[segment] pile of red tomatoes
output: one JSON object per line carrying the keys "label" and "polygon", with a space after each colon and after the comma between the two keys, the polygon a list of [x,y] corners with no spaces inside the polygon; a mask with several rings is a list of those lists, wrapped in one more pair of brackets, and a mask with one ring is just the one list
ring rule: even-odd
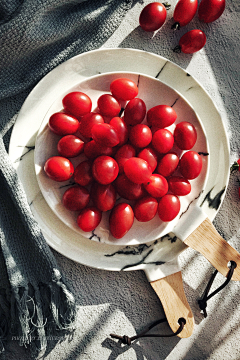
{"label": "pile of red tomatoes", "polygon": [[[57,147],[59,155],[51,157],[46,161],[44,168],[45,172],[52,180],[60,182],[73,178],[74,184],[69,186],[63,195],[62,202],[66,209],[79,212],[77,219],[78,226],[85,232],[93,231],[100,223],[103,212],[109,211],[109,229],[114,238],[122,238],[131,228],[135,218],[141,222],[148,222],[157,215],[161,221],[168,222],[173,220],[178,214],[180,210],[180,203],[179,196],[184,196],[190,193],[191,189],[190,180],[194,179],[200,174],[202,167],[202,160],[200,155],[192,149],[197,139],[197,133],[195,128],[191,123],[184,121],[177,124],[173,132],[168,129],[176,120],[177,115],[174,109],[167,105],[157,105],[147,110],[144,101],[138,97],[138,88],[134,81],[124,78],[118,78],[110,83],[110,93],[105,93],[98,98],[96,110],[92,111],[92,102],[86,93],[78,92],[70,92],[62,99],[63,110],[52,115],[48,123],[50,130],[60,136]],[[75,158],[82,154],[86,157],[74,167],[70,158]],[[172,149],[174,144],[181,150],[183,155],[179,157]],[[125,102],[124,112],[120,109]],[[122,111],[124,116],[119,116]]]}

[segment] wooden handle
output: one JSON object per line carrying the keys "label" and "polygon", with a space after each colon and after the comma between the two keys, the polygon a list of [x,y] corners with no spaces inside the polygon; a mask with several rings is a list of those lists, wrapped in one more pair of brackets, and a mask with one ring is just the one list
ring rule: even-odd
{"label": "wooden handle", "polygon": [[164,278],[151,282],[153,288],[159,297],[164,309],[165,314],[167,318],[169,325],[174,333],[179,329],[179,324],[178,322],[179,318],[183,318],[187,321],[183,329],[180,334],[177,335],[181,338],[185,338],[189,337],[193,333],[194,325],[194,318],[192,312],[185,295],[183,287],[181,271],[177,272],[177,273],[167,276]]}
{"label": "wooden handle", "polygon": [[229,269],[228,265],[229,261],[234,261],[237,266],[234,271],[231,279],[236,281],[240,280],[240,254],[225,241],[219,234],[214,227],[210,220],[208,218],[201,223],[201,224],[184,242],[190,247],[196,250],[206,257],[206,258],[222,275],[227,276]]}

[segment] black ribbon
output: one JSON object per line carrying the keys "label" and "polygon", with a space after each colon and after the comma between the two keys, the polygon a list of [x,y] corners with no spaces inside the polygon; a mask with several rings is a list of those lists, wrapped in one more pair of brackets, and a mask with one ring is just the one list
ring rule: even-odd
{"label": "black ribbon", "polygon": [[183,330],[185,323],[186,325],[186,320],[183,318],[178,319],[179,327],[177,331],[171,334],[162,334],[164,335],[156,334],[145,334],[149,331],[154,327],[161,323],[166,322],[167,322],[167,319],[166,318],[155,321],[154,323],[147,327],[141,332],[139,334],[132,337],[128,337],[127,335],[121,336],[114,334],[110,334],[111,338],[113,338],[117,339],[121,341],[121,343],[128,345],[131,345],[132,341],[133,341],[139,338],[146,337],[171,337],[176,336]]}
{"label": "black ribbon", "polygon": [[208,294],[215,278],[218,272],[219,271],[215,270],[208,283],[203,295],[201,299],[198,300],[198,303],[201,310],[203,311],[205,319],[207,316],[207,310],[206,312],[207,305],[207,301],[219,292],[229,283],[231,279],[235,268],[236,268],[237,264],[233,261],[230,261],[231,265],[228,273],[226,281],[218,288],[209,295]]}

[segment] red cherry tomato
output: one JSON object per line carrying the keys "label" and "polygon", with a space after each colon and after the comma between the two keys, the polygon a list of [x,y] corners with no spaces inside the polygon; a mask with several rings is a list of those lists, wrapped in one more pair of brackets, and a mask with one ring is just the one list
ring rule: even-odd
{"label": "red cherry tomato", "polygon": [[104,119],[103,118],[100,114],[91,112],[82,117],[80,123],[79,127],[79,131],[83,137],[90,138],[92,137],[92,128],[95,124],[104,123]]}
{"label": "red cherry tomato", "polygon": [[129,179],[133,182],[139,184],[145,183],[149,178],[152,174],[152,171],[150,165],[144,160],[140,158],[134,157],[132,157],[125,162],[124,167],[124,172]]}
{"label": "red cherry tomato", "polygon": [[69,93],[63,98],[62,102],[64,109],[68,112],[74,116],[78,118],[90,112],[92,107],[92,102],[91,100],[87,94],[80,92],[77,91]]}
{"label": "red cherry tomato", "polygon": [[159,198],[165,195],[168,191],[168,183],[166,179],[161,175],[157,174],[152,174],[154,175],[151,175],[147,182],[144,185],[145,188],[150,195],[155,198]]}
{"label": "red cherry tomato", "polygon": [[179,163],[179,157],[174,153],[168,153],[162,157],[159,162],[157,166],[156,172],[161,175],[165,177],[168,177],[173,174],[174,171],[176,170]]}
{"label": "red cherry tomato", "polygon": [[173,176],[168,179],[169,189],[174,195],[183,196],[184,196],[190,193],[191,191],[191,186],[190,182],[186,179],[182,177],[178,176]]}
{"label": "red cherry tomato", "polygon": [[113,148],[111,147],[103,146],[97,143],[93,140],[86,142],[84,148],[84,152],[85,156],[89,159],[94,159],[98,156],[103,155],[111,156],[113,153]]}
{"label": "red cherry tomato", "polygon": [[101,114],[101,115],[109,117],[114,117],[118,115],[121,109],[121,106],[118,100],[111,95],[109,94],[104,94],[100,96],[97,102],[99,110]]}
{"label": "red cherry tomato", "polygon": [[117,133],[119,140],[119,141],[118,145],[120,146],[126,143],[128,139],[128,128],[125,122],[126,121],[119,117],[113,117],[109,123],[114,128]]}
{"label": "red cherry tomato", "polygon": [[147,115],[147,121],[149,125],[154,127],[155,128],[161,129],[167,127],[171,125],[176,121],[177,115],[175,111],[171,106],[165,105],[158,105],[148,110]]}
{"label": "red cherry tomato", "polygon": [[92,167],[92,173],[95,180],[100,183],[105,185],[109,184],[114,181],[117,177],[119,170],[118,164],[117,163],[112,157],[101,155],[94,160]]}
{"label": "red cherry tomato", "polygon": [[137,220],[141,222],[146,222],[152,220],[155,216],[157,212],[158,207],[158,203],[156,199],[150,196],[147,196],[143,198],[138,200],[135,205],[133,211],[134,209],[134,214]]}
{"label": "red cherry tomato", "polygon": [[84,143],[81,139],[74,135],[67,135],[65,136],[64,136],[58,141],[57,148],[59,155],[69,158],[75,157],[79,155],[83,152],[84,147]]}
{"label": "red cherry tomato", "polygon": [[136,184],[129,180],[125,174],[120,174],[117,178],[114,183],[116,190],[120,197],[121,197],[128,200],[136,200],[144,196],[145,193],[142,184]]}
{"label": "red cherry tomato", "polygon": [[158,208],[158,213],[159,217],[162,221],[167,222],[172,221],[178,214],[180,210],[180,201],[178,197],[174,195],[170,194],[166,194],[166,195],[162,197],[159,201]]}
{"label": "red cherry tomato", "polygon": [[62,200],[64,207],[71,211],[79,211],[86,207],[88,204],[90,200],[90,196],[89,192],[85,187],[78,185],[74,185],[66,190],[63,195]]}
{"label": "red cherry tomato", "polygon": [[174,48],[175,53],[176,52],[182,52],[188,54],[194,53],[202,49],[206,43],[206,37],[205,33],[202,30],[196,29],[189,31],[182,36],[179,41],[179,45]]}
{"label": "red cherry tomato", "polygon": [[202,0],[200,3],[198,12],[198,16],[200,20],[206,23],[208,23],[212,22],[216,20],[221,16],[224,11],[225,7],[225,0]]}
{"label": "red cherry tomato", "polygon": [[158,30],[164,23],[166,19],[167,13],[165,6],[158,2],[152,2],[144,7],[140,14],[139,21],[141,28],[145,31],[151,32],[152,31]]}
{"label": "red cherry tomato", "polygon": [[202,159],[200,155],[197,152],[193,151],[188,151],[183,154],[183,155],[180,160],[179,167],[180,165],[180,171],[184,178],[189,179],[189,180],[194,179],[199,176],[200,173],[202,168]]}
{"label": "red cherry tomato", "polygon": [[118,134],[114,127],[112,125],[105,123],[98,123],[100,124],[95,124],[92,128],[92,136],[93,140],[94,140],[101,145],[104,146],[114,147],[115,146],[119,143],[119,139]]}
{"label": "red cherry tomato", "polygon": [[71,178],[74,172],[74,168],[72,164],[67,158],[59,156],[53,156],[46,161],[44,166],[44,170],[48,177],[53,180],[56,181],[60,182],[68,180]]}
{"label": "red cherry tomato", "polygon": [[195,128],[191,123],[184,121],[177,124],[173,134],[174,136],[174,140],[179,149],[184,150],[189,150],[195,145],[197,138],[197,132]]}
{"label": "red cherry tomato", "polygon": [[138,124],[134,126],[133,126],[130,131],[129,134],[129,139],[133,146],[140,148],[143,148],[147,146],[151,143],[152,139],[152,134],[151,129],[146,125],[142,124]]}
{"label": "red cherry tomato", "polygon": [[110,85],[110,89],[112,94],[116,99],[121,100],[130,100],[136,97],[138,93],[138,88],[134,81],[124,78],[120,78],[112,81],[112,83]]}
{"label": "red cherry tomato", "polygon": [[133,98],[135,99],[130,100],[127,105],[124,111],[124,119],[127,125],[135,125],[140,124],[143,120],[146,114],[146,105],[145,103],[142,99],[138,98]]}
{"label": "red cherry tomato", "polygon": [[152,170],[153,173],[155,169],[156,169],[158,161],[158,157],[156,152],[151,146],[145,148],[139,152],[138,157],[146,161],[147,161],[150,166]]}
{"label": "red cherry tomato", "polygon": [[89,232],[94,230],[99,224],[101,221],[102,216],[102,212],[98,209],[96,207],[90,206],[85,208],[80,212],[80,213],[77,218],[77,223],[80,228],[85,232]]}
{"label": "red cherry tomato", "polygon": [[119,168],[119,173],[121,173],[124,171],[123,168],[126,161],[130,158],[135,156],[136,155],[136,151],[133,146],[129,144],[126,144],[119,148],[114,157],[118,164]]}
{"label": "red cherry tomato", "polygon": [[165,129],[158,129],[154,134],[152,140],[152,145],[155,150],[162,154],[169,152],[172,148],[174,143],[174,139],[173,135],[169,130]]}
{"label": "red cherry tomato", "polygon": [[180,29],[180,27],[186,26],[193,18],[197,12],[198,2],[197,0],[179,0],[174,10],[174,12],[173,17],[175,22],[173,26],[171,27],[174,29]]}
{"label": "red cherry tomato", "polygon": [[110,210],[114,207],[116,200],[116,191],[113,185],[109,184],[105,185],[97,183],[92,184],[91,193],[91,197],[95,206],[100,210],[104,212]]}
{"label": "red cherry tomato", "polygon": [[74,173],[73,178],[76,183],[83,186],[87,186],[88,185],[92,182],[93,178],[91,169],[92,165],[92,162],[88,160],[85,160],[78,164],[74,171]]}
{"label": "red cherry tomato", "polygon": [[54,113],[50,118],[48,124],[50,130],[57,134],[62,136],[76,133],[79,127],[79,121],[74,117],[63,112],[57,112],[59,113]]}
{"label": "red cherry tomato", "polygon": [[121,238],[129,231],[133,224],[134,220],[134,214],[132,208],[129,204],[125,203],[119,203],[112,209],[109,218],[109,226],[111,234],[117,239]]}

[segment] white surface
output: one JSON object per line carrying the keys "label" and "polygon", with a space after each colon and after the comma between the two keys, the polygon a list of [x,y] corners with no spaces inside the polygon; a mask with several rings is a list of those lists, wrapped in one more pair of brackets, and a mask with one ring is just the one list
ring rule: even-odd
{"label": "white surface", "polygon": [[[145,326],[164,315],[157,297],[152,290],[143,272],[116,272],[100,270],[81,265],[55,252],[56,257],[75,294],[78,305],[78,325],[71,341],[59,337],[57,345],[49,351],[44,359],[49,360],[161,360],[165,359],[170,360],[235,360],[239,359],[240,323],[239,293],[240,289],[239,282],[231,282],[223,291],[208,302],[208,316],[205,320],[198,309],[197,299],[200,298],[213,271],[212,266],[200,255],[188,248],[180,256],[185,292],[194,314],[196,324],[194,334],[188,339],[171,338],[141,339],[128,348],[109,338],[110,333],[133,336]],[[105,44],[103,48],[120,47],[129,47],[152,52],[165,57],[181,66],[201,83],[218,107],[230,139],[230,163],[239,157],[240,134],[239,129],[239,32],[240,34],[238,3],[233,1],[227,2],[227,7],[222,17],[212,24],[202,24],[196,18],[186,28],[174,33],[170,30],[175,0],[172,0],[172,9],[168,11],[167,21],[163,28],[155,34],[143,32],[138,25],[138,18],[141,10],[149,1],[136,2],[116,32]],[[240,251],[239,215],[240,211],[237,181],[239,174],[231,175],[226,196],[214,222],[218,230],[230,244]],[[207,45],[199,52],[193,55],[175,54],[171,51],[183,33],[194,28],[202,28],[207,34]],[[22,349],[12,353],[8,360],[29,360],[29,354]],[[221,275],[217,275],[213,290],[225,280]],[[167,325],[161,325],[154,332],[165,333],[169,330]],[[220,173],[224,165],[220,160],[217,165]],[[217,138],[221,133],[217,125],[215,130]],[[208,116],[209,126],[211,126],[212,112]],[[199,89],[195,87],[192,94],[198,93]],[[223,148],[218,156],[222,159]],[[210,195],[214,197],[214,190]],[[179,84],[183,83],[180,77]],[[199,105],[200,111],[203,105]]]}

